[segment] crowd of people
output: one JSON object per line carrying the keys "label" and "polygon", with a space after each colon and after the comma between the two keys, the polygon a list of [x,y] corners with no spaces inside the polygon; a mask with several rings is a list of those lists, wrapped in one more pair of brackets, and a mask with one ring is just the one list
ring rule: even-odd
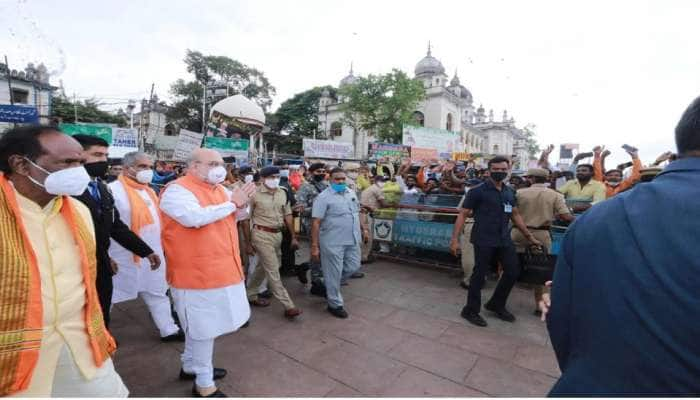
{"label": "crowd of people", "polygon": [[[469,292],[461,316],[480,328],[489,325],[481,315],[481,292],[488,275],[499,282],[484,308],[501,320],[513,322],[516,318],[505,305],[521,271],[517,253],[533,247],[552,252],[551,225],[567,225],[578,219],[592,221],[567,237],[557,270],[551,302],[544,285],[534,287],[535,301],[551,316],[552,340],[564,373],[561,393],[583,387],[566,373],[572,364],[583,363],[587,380],[595,380],[593,356],[575,360],[567,322],[580,310],[567,295],[574,290],[597,290],[571,277],[579,259],[572,256],[574,250],[600,258],[633,245],[631,232],[624,243],[606,247],[588,226],[615,225],[600,231],[613,235],[612,228],[628,229],[622,217],[631,198],[650,205],[659,192],[631,190],[661,173],[680,181],[688,166],[697,168],[697,127],[691,145],[678,146],[681,159],[666,152],[645,168],[634,147],[624,146],[632,162],[606,170],[605,159],[611,152],[600,145],[575,157],[568,171],[556,171],[548,161],[554,146],[546,148],[535,167],[520,175],[512,173],[513,157],[492,157],[482,169],[472,161],[432,160],[421,161],[380,159],[376,163],[306,160],[296,164],[279,158],[263,168],[235,164],[212,149],[196,149],[183,165],[159,161],[142,152],[128,153],[117,163],[109,161],[109,144],[98,137],[79,135],[70,137],[49,126],[24,126],[7,131],[0,140],[0,252],[3,256],[0,289],[2,349],[0,361],[0,395],[53,396],[126,396],[128,392],[110,359],[118,343],[109,331],[111,305],[136,298],[143,299],[164,342],[185,341],[179,378],[193,381],[193,397],[225,397],[215,384],[228,371],[213,366],[214,339],[248,325],[252,307],[268,307],[273,298],[285,308],[282,317],[292,320],[303,314],[285,288],[282,275],[295,275],[315,295],[326,298],[328,314],[336,318],[348,318],[340,287],[364,276],[360,265],[374,261],[373,219],[379,210],[396,207],[404,195],[449,195],[462,197],[449,248],[456,257],[460,252],[464,276],[459,284]],[[297,264],[294,257],[302,235],[308,236],[310,262]],[[613,353],[625,347],[622,342],[596,336]],[[691,300],[684,309],[698,311],[698,300]],[[678,367],[699,364],[682,358]],[[612,255],[595,267],[620,259]],[[589,248],[578,242],[579,235],[591,243]],[[383,241],[378,253],[391,251]],[[640,265],[648,254],[639,249]],[[673,160],[663,173],[661,164]],[[615,368],[626,369],[623,360]]]}

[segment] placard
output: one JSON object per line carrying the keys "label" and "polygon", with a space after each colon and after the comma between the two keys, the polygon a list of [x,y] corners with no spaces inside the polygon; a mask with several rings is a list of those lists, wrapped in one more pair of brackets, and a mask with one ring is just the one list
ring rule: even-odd
{"label": "placard", "polygon": [[434,148],[429,148],[411,147],[411,162],[420,162],[424,160],[432,160],[438,158],[438,151]]}
{"label": "placard", "polygon": [[459,152],[464,150],[464,146],[461,142],[461,137],[460,133],[439,129],[420,127],[408,125],[404,125],[403,129],[402,144],[412,147],[427,148],[432,148],[436,149],[440,158],[446,159],[450,159],[453,152]]}
{"label": "placard", "polygon": [[249,149],[250,141],[247,139],[238,139],[215,137],[206,137],[204,140],[204,148],[207,148],[216,150],[220,153],[222,157],[230,157],[232,156],[236,158],[236,162],[240,164],[243,161],[248,161]]}
{"label": "placard", "polygon": [[312,157],[336,159],[354,159],[354,147],[352,143],[340,142],[325,140],[303,139],[304,157]]}
{"label": "placard", "polygon": [[178,141],[174,149],[173,160],[178,161],[186,161],[194,150],[201,147],[202,140],[204,133],[194,132],[184,129],[180,129]]}
{"label": "placard", "polygon": [[410,158],[410,147],[402,145],[385,143],[374,142],[369,144],[368,156],[370,160],[379,160],[385,157],[394,162],[397,162],[403,159]]}

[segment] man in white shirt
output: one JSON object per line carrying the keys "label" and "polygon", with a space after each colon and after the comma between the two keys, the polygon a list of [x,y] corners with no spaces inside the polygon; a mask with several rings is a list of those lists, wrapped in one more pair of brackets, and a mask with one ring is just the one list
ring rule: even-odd
{"label": "man in white shirt", "polygon": [[244,209],[255,189],[254,184],[249,183],[231,192],[221,185],[226,176],[223,159],[218,152],[208,149],[196,149],[190,157],[187,174],[165,187],[162,193],[160,207],[163,212],[162,218],[163,224],[162,239],[165,256],[168,266],[167,275],[175,305],[186,337],[180,379],[195,379],[192,394],[197,397],[226,397],[216,386],[213,380],[224,378],[227,370],[214,368],[212,363],[214,338],[235,331],[247,322],[250,316],[250,309],[247,299],[236,226],[236,211]]}
{"label": "man in white shirt", "polygon": [[[112,302],[114,304],[141,297],[146,304],[160,333],[161,341],[165,342],[176,341],[184,341],[184,334],[176,324],[172,316],[170,300],[166,294],[168,287],[165,276],[166,266],[164,261],[158,269],[152,269],[147,261],[136,256],[113,240],[109,249],[110,258],[116,263],[118,268],[116,274],[112,277],[114,286]],[[157,194],[148,186],[153,177],[153,160],[148,154],[141,152],[132,152],[124,155],[122,162],[123,169],[117,180],[109,184],[115,201],[115,205],[124,223],[153,249],[160,259],[164,259],[161,241],[161,225]]]}

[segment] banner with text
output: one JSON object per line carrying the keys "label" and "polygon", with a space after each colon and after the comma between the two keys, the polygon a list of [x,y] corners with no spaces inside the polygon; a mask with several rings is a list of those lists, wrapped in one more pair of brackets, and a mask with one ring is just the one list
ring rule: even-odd
{"label": "banner with text", "polygon": [[109,147],[110,158],[122,158],[126,153],[138,151],[138,135],[136,129],[122,128],[112,128],[112,140],[110,148]]}
{"label": "banner with text", "polygon": [[404,145],[374,142],[369,144],[369,160],[379,160],[385,157],[392,161],[399,162],[401,159],[410,158],[410,147]]}
{"label": "banner with text", "polygon": [[450,159],[453,152],[458,152],[463,150],[460,133],[439,129],[428,128],[409,125],[404,125],[403,129],[402,144],[410,147],[427,148],[432,148],[436,149],[440,158],[446,159]]}
{"label": "banner with text", "polygon": [[112,127],[104,125],[90,125],[67,123],[63,123],[59,125],[59,129],[63,132],[71,136],[81,134],[89,135],[98,137],[104,140],[111,145],[112,141]]}
{"label": "banner with text", "polygon": [[354,147],[352,143],[340,142],[325,140],[303,139],[304,156],[307,157],[328,158],[333,159],[354,159]]}
{"label": "banner with text", "polygon": [[204,148],[207,148],[216,150],[220,153],[222,157],[228,157],[232,156],[235,157],[237,164],[248,161],[249,147],[250,141],[247,139],[233,139],[217,137],[206,137],[204,140]]}
{"label": "banner with text", "polygon": [[39,118],[38,113],[36,108],[32,106],[12,105],[2,104],[0,107],[0,122],[19,123],[38,123]]}
{"label": "banner with text", "polygon": [[178,161],[186,161],[192,152],[196,149],[201,147],[202,141],[204,134],[183,129],[180,130],[178,141],[174,149],[173,160]]}
{"label": "banner with text", "polygon": [[438,158],[438,151],[433,148],[429,148],[411,147],[411,162],[421,162],[424,160],[430,160]]}

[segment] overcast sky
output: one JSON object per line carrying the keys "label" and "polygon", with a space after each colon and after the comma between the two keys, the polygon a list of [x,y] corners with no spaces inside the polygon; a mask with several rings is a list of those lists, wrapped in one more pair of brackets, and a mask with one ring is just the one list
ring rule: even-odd
{"label": "overcast sky", "polygon": [[188,48],[208,54],[225,55],[264,71],[277,90],[274,108],[296,93],[317,85],[337,85],[353,60],[356,74],[383,73],[395,67],[412,74],[416,63],[425,55],[428,40],[433,44],[433,55],[441,60],[451,78],[456,68],[462,83],[472,92],[476,106],[482,104],[499,119],[506,108],[518,125],[535,124],[540,144],[581,143],[583,150],[601,142],[613,150],[613,161],[627,160],[620,146],[625,142],[640,147],[644,163],[665,150],[674,150],[673,129],[684,108],[700,93],[700,54],[698,50],[700,2],[696,1],[370,1],[205,1],[72,1],[0,0],[0,51],[7,54],[13,67],[42,59],[55,74],[52,84],[63,80],[68,95],[95,96],[114,107],[125,106],[128,98],[147,98],[152,82],[159,97],[167,97],[170,82],[187,76],[182,60]]}

